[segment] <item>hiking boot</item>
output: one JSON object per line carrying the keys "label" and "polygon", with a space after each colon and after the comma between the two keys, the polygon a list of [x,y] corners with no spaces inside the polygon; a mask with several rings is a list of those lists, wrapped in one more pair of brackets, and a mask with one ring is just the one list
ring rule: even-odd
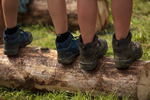
{"label": "hiking boot", "polygon": [[126,39],[124,39],[116,40],[115,35],[115,34],[113,35],[112,44],[113,48],[114,56],[115,67],[118,68],[127,68],[131,65],[134,60],[141,58],[141,57],[143,53],[141,45],[137,42],[133,42],[131,41],[132,35],[130,32],[129,33]]}
{"label": "hiking boot", "polygon": [[70,64],[72,61],[73,63],[73,61],[78,54],[79,56],[79,45],[78,47],[79,43],[79,40],[74,38],[77,38],[72,36],[74,35],[72,35],[71,32],[68,38],[65,42],[59,43],[58,43],[55,41],[56,46],[58,55],[57,58],[59,63],[64,64]]}
{"label": "hiking boot", "polygon": [[102,39],[97,39],[99,38],[95,35],[92,43],[83,44],[81,36],[79,38],[79,43],[80,59],[80,65],[81,69],[88,70],[92,70],[96,67],[98,58],[103,57],[103,55],[105,55],[107,51],[108,47],[106,40]]}
{"label": "hiking boot", "polygon": [[6,34],[6,29],[3,34],[4,40],[3,39],[4,43],[4,54],[10,56],[16,55],[18,51],[18,50],[20,47],[24,47],[32,42],[33,38],[31,33],[26,31],[26,32],[19,28],[21,26],[19,24],[17,25],[18,29],[14,34],[10,35]]}

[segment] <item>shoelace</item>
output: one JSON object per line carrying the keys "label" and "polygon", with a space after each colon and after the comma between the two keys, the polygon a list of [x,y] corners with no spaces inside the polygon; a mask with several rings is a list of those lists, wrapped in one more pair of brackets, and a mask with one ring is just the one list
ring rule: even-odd
{"label": "shoelace", "polygon": [[79,36],[75,36],[75,38],[71,33],[72,40],[79,40]]}

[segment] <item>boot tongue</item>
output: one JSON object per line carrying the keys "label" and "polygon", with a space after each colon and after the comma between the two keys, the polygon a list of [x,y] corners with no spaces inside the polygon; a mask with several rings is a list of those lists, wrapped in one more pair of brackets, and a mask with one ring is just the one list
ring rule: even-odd
{"label": "boot tongue", "polygon": [[116,40],[115,33],[113,36],[113,42],[112,40],[113,45],[117,46],[126,45],[130,44],[132,36],[132,35],[129,31],[129,33],[126,39],[124,39]]}

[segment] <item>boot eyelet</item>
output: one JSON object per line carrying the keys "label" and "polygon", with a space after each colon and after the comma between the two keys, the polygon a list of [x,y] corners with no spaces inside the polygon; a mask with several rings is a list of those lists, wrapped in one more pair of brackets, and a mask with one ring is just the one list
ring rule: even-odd
{"label": "boot eyelet", "polygon": [[82,48],[85,52],[86,48],[84,45]]}
{"label": "boot eyelet", "polygon": [[116,44],[114,45],[119,46],[119,43],[117,42],[114,43]]}
{"label": "boot eyelet", "polygon": [[5,36],[4,39],[5,40],[7,41],[7,39],[8,41],[7,36]]}
{"label": "boot eyelet", "polygon": [[57,49],[61,49],[61,48],[60,44],[57,44]]}

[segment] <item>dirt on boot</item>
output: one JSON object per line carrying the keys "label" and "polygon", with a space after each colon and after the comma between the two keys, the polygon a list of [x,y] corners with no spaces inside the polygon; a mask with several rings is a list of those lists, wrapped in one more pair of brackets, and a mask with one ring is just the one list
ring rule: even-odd
{"label": "dirt on boot", "polygon": [[106,54],[108,47],[106,40],[102,39],[97,39],[99,38],[95,35],[92,43],[83,44],[81,36],[79,38],[79,43],[80,59],[80,65],[81,69],[88,70],[92,70],[96,67],[98,58],[99,58]]}
{"label": "dirt on boot", "polygon": [[113,37],[112,42],[114,57],[115,67],[119,69],[124,68],[128,68],[131,64],[132,66],[133,61],[137,59],[141,58],[143,53],[142,48],[140,44],[141,43],[135,42],[133,42],[131,41],[132,35],[129,31],[129,33],[126,39],[116,40],[115,35],[114,33]]}

